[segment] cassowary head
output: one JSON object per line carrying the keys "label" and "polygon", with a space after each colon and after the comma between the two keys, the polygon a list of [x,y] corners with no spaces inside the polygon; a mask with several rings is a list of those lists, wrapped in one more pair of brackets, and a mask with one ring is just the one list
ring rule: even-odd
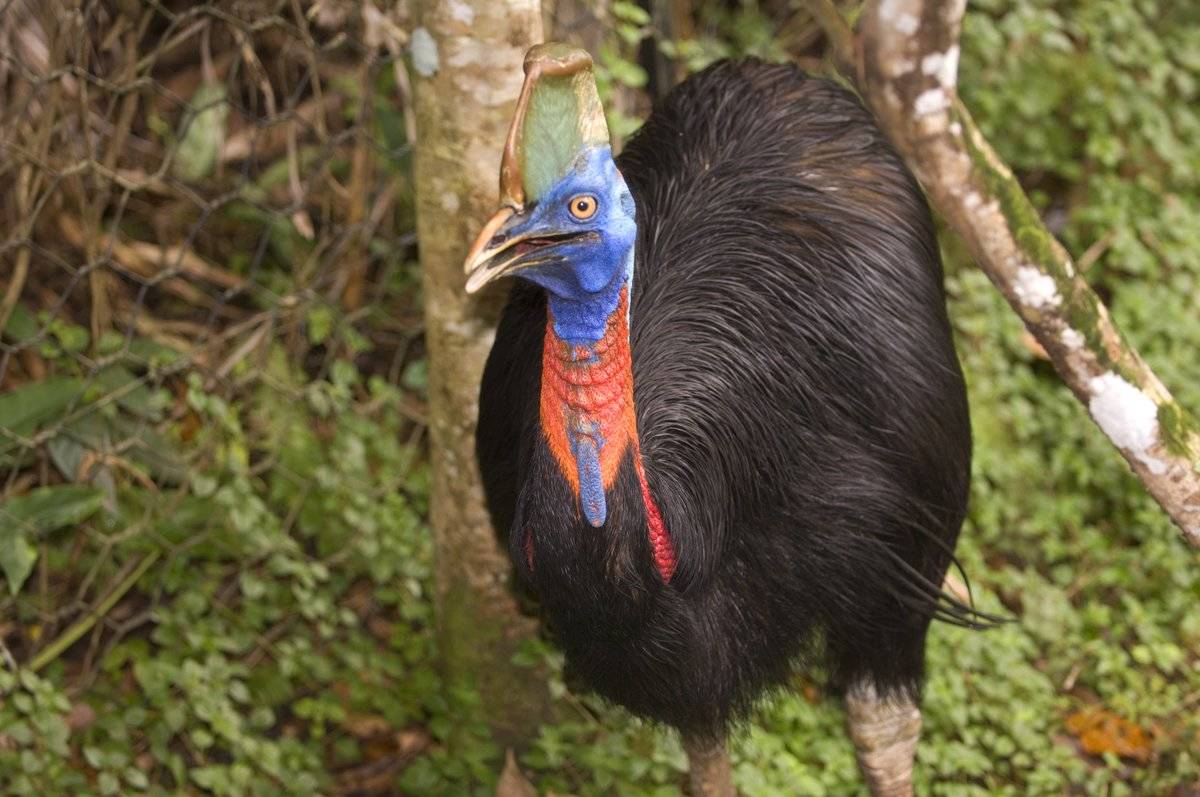
{"label": "cassowary head", "polygon": [[612,292],[628,275],[636,230],[634,201],[613,160],[608,133],[591,68],[592,60],[585,51],[560,44],[544,44],[531,49],[524,60],[525,79],[504,151],[500,181],[501,207],[483,229],[466,257],[467,291],[472,293],[496,278],[513,274],[538,284],[562,301],[587,303]]}

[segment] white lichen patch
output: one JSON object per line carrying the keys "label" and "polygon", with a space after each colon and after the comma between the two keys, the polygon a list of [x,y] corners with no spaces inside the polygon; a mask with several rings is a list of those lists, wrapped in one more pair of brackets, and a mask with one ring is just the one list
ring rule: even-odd
{"label": "white lichen patch", "polygon": [[963,131],[962,126],[959,122],[955,121],[950,124],[948,129],[950,133],[956,137],[960,137]]}
{"label": "white lichen patch", "polygon": [[1053,278],[1030,266],[1021,266],[1017,270],[1014,288],[1018,298],[1023,304],[1036,309],[1047,307],[1058,307],[1061,303],[1062,299],[1057,290],[1056,284]]}
{"label": "white lichen patch", "polygon": [[449,321],[445,324],[445,331],[463,341],[474,341],[482,347],[490,347],[494,341],[495,331],[493,326],[474,318],[462,318]]}
{"label": "white lichen patch", "polygon": [[982,203],[982,198],[978,192],[972,191],[963,199],[963,204],[968,210],[972,210],[977,207]]}
{"label": "white lichen patch", "polygon": [[895,28],[902,34],[909,35],[916,33],[920,26],[920,21],[917,16],[906,12],[901,12],[896,17],[894,21]]}
{"label": "white lichen patch", "polygon": [[1086,340],[1083,334],[1071,327],[1067,326],[1060,332],[1060,339],[1064,346],[1072,350],[1082,349],[1085,344]]}
{"label": "white lichen patch", "polygon": [[882,66],[888,77],[895,78],[901,77],[913,71],[915,67],[915,63],[912,59],[900,58],[893,60],[889,60]]}
{"label": "white lichen patch", "polygon": [[1152,474],[1160,475],[1166,471],[1166,463],[1150,454],[1150,449],[1158,443],[1157,405],[1143,392],[1116,373],[1110,371],[1090,380],[1089,387],[1092,396],[1088,404],[1089,412],[1097,424],[1116,446],[1143,463]]}
{"label": "white lichen patch", "polygon": [[439,66],[439,59],[437,43],[427,29],[419,27],[413,31],[410,41],[410,52],[414,68],[418,74],[424,77],[430,77],[437,73]]}
{"label": "white lichen patch", "polygon": [[917,31],[920,25],[920,20],[918,14],[914,14],[909,8],[915,6],[915,11],[920,9],[920,3],[905,2],[907,0],[882,0],[879,9],[879,16],[883,21],[892,25],[902,34],[911,35]]}
{"label": "white lichen patch", "polygon": [[893,21],[897,14],[902,12],[903,0],[882,0],[879,6],[879,14],[882,20],[890,22]]}
{"label": "white lichen patch", "polygon": [[442,44],[442,58],[448,69],[453,69],[456,88],[471,97],[480,104],[491,106],[508,104],[518,95],[523,81],[522,71],[519,67],[524,57],[524,48],[480,39],[475,35],[449,36]]}
{"label": "white lichen patch", "polygon": [[916,99],[914,105],[914,113],[919,117],[941,112],[949,107],[949,99],[946,93],[942,88],[938,87],[922,92]]}
{"label": "white lichen patch", "polygon": [[944,53],[940,52],[931,53],[923,57],[921,64],[922,71],[925,75],[934,76],[942,86],[949,88],[955,86],[956,80],[960,50],[957,44],[947,49]]}
{"label": "white lichen patch", "polygon": [[448,0],[447,9],[450,17],[456,21],[468,26],[474,23],[475,16],[473,8],[467,3],[462,0]]}

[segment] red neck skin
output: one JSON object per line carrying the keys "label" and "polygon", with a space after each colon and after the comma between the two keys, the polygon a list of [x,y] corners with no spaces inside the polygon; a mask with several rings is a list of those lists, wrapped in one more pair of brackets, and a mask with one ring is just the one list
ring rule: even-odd
{"label": "red neck skin", "polygon": [[[669,582],[676,565],[676,555],[647,482],[640,449],[634,403],[632,369],[628,327],[628,286],[622,288],[619,302],[608,318],[603,338],[590,344],[573,344],[563,340],[555,333],[553,316],[549,308],[544,342],[540,410],[542,429],[555,460],[580,504],[581,511],[592,525],[602,526],[606,515],[605,495],[612,487],[627,449],[631,449],[646,512],[649,539],[656,568],[664,582]],[[526,540],[526,555],[532,560],[532,549]]]}

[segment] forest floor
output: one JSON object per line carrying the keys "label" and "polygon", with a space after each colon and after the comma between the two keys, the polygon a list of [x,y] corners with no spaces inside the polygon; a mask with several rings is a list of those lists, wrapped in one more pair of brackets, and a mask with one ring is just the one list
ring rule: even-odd
{"label": "forest floor", "polygon": [[[232,368],[222,390],[211,389],[193,368],[172,369],[172,352],[146,342],[84,383],[65,376],[17,387],[0,397],[4,418],[26,416],[36,431],[47,409],[91,399],[87,384],[128,386],[93,428],[74,429],[41,467],[71,469],[91,438],[140,423],[142,441],[106,466],[142,470],[152,479],[41,487],[8,504],[39,524],[27,587],[3,614],[7,651],[27,666],[0,672],[0,768],[13,794],[260,793],[427,794],[488,793],[502,763],[470,692],[446,692],[438,676],[431,600],[422,362],[418,346],[398,363],[370,339],[371,318],[327,320],[310,310],[304,328],[310,349],[299,362],[278,342]],[[980,607],[1013,620],[986,633],[936,625],[930,636],[924,731],[917,766],[921,794],[1195,794],[1199,783],[1200,617],[1194,610],[1200,591],[1196,560],[1034,349],[981,275],[963,270],[950,275],[951,308],[971,393],[976,445],[972,506],[959,551]],[[559,794],[680,794],[686,759],[674,736],[566,688],[555,678],[566,721],[544,727],[519,762],[539,788]],[[819,675],[798,676],[793,691],[766,700],[733,741],[735,780],[744,795],[863,793],[839,704],[823,690]],[[63,375],[75,329],[60,322],[36,354]],[[532,641],[522,657],[561,670],[552,647]],[[58,618],[79,619],[65,593],[91,608],[82,631]],[[74,537],[59,530],[87,519]],[[4,334],[20,338],[20,321]]]}

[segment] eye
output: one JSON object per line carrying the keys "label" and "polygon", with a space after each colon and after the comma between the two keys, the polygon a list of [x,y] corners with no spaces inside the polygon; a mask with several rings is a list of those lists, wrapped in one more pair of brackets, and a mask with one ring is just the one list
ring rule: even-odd
{"label": "eye", "polygon": [[592,217],[596,211],[598,203],[594,196],[581,194],[573,197],[569,200],[568,207],[571,214],[575,219],[582,220],[586,220]]}

